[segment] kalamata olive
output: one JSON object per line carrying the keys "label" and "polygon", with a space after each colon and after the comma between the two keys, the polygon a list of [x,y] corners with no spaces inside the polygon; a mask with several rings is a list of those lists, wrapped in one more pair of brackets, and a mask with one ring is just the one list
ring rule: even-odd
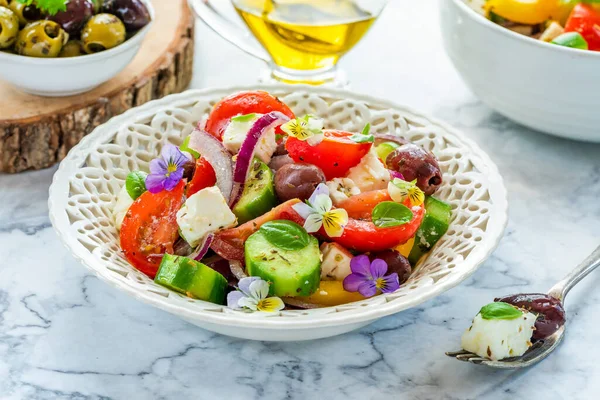
{"label": "kalamata olive", "polygon": [[505,302],[538,314],[535,326],[536,330],[534,331],[533,338],[539,340],[546,338],[556,332],[566,321],[564,308],[559,300],[546,294],[535,293],[529,294],[518,294],[494,299],[498,302]]}
{"label": "kalamata olive", "polygon": [[399,252],[395,250],[386,250],[384,251],[376,252],[369,254],[369,258],[372,262],[375,259],[380,259],[386,262],[388,266],[387,274],[396,273],[398,274],[400,284],[405,283],[409,278],[412,271],[409,261]]}
{"label": "kalamata olive", "polygon": [[27,5],[22,3],[15,0],[8,0],[8,8],[12,10],[18,18],[21,26],[24,26],[28,23],[43,19],[43,14],[40,9],[39,9],[33,5]]}
{"label": "kalamata olive", "polygon": [[61,51],[63,46],[68,41],[68,36],[60,26],[60,25],[52,21],[40,20],[26,25],[19,33],[15,46],[15,48],[18,54],[33,57],[57,57]]}
{"label": "kalamata olive", "polygon": [[103,9],[104,11],[118,16],[123,22],[128,32],[139,30],[149,23],[151,18],[148,10],[144,3],[140,0],[108,0],[104,2]]}
{"label": "kalamata olive", "polygon": [[274,156],[288,155],[288,152],[285,146],[286,142],[287,141],[283,140],[278,145],[275,152],[274,151]]}
{"label": "kalamata olive", "polygon": [[269,167],[275,172],[285,165],[294,163],[294,160],[288,155],[281,155],[277,156],[274,156],[271,160],[269,164]]}
{"label": "kalamata olive", "polygon": [[114,47],[124,42],[126,38],[126,34],[125,27],[121,21],[115,15],[103,13],[95,15],[88,20],[81,33],[81,37],[84,51],[89,54],[106,50]]}
{"label": "kalamata olive", "polygon": [[0,7],[0,49],[5,49],[10,47],[16,42],[19,29],[19,21],[17,16],[9,9],[4,7]]}
{"label": "kalamata olive", "polygon": [[58,23],[59,23],[68,34],[72,36],[78,36],[85,22],[94,14],[94,6],[90,0],[69,0],[66,6],[66,11],[60,11],[54,15],[47,18]]}
{"label": "kalamata olive", "polygon": [[182,238],[180,236],[180,238],[176,240],[173,246],[173,252],[175,255],[187,257],[188,256],[193,252],[193,248]]}
{"label": "kalamata olive", "polygon": [[400,146],[387,156],[386,163],[388,169],[396,171],[402,174],[408,182],[417,179],[417,186],[427,195],[433,194],[439,187],[442,183],[442,174],[435,156],[421,147],[411,143]]}
{"label": "kalamata olive", "polygon": [[275,190],[279,199],[283,202],[291,199],[298,198],[303,201],[309,198],[317,186],[321,183],[325,183],[326,179],[323,171],[319,168],[311,164],[302,163],[286,164],[278,170],[275,175],[274,182]]}
{"label": "kalamata olive", "polygon": [[196,165],[195,161],[189,160],[183,165],[184,175],[183,173],[183,178],[188,180],[188,183],[192,179],[195,172],[196,166]]}

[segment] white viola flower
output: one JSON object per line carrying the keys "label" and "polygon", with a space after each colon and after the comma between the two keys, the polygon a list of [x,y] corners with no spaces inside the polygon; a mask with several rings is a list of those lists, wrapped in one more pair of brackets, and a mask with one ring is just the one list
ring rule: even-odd
{"label": "white viola flower", "polygon": [[329,195],[329,189],[324,183],[319,184],[306,203],[297,203],[292,207],[301,217],[305,219],[304,226],[307,232],[312,233],[319,231],[323,226],[328,237],[341,237],[345,226],[348,222],[348,215],[346,210],[342,209],[333,209],[332,201]]}
{"label": "white viola flower", "polygon": [[308,145],[314,146],[318,144],[322,141],[324,136],[323,134],[324,120],[309,114],[305,115],[305,116],[293,119],[282,125],[281,126],[282,131],[289,135],[301,141],[307,141]]}
{"label": "white viola flower", "polygon": [[248,311],[275,312],[282,310],[285,306],[282,300],[278,297],[267,297],[269,293],[269,284],[265,281],[258,277],[248,277],[240,280],[236,291],[230,292],[227,297],[227,304],[229,308],[236,309],[240,309]]}

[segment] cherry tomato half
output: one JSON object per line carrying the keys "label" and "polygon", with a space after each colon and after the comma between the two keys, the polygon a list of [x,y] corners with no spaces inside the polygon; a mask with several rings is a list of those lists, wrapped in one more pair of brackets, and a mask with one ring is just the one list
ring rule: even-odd
{"label": "cherry tomato half", "polygon": [[324,130],[324,140],[313,147],[305,141],[301,141],[293,137],[289,137],[286,143],[286,147],[291,158],[297,162],[306,162],[317,166],[322,169],[325,175],[328,180],[346,175],[349,169],[357,165],[361,160],[370,150],[372,143],[357,143],[350,139],[353,134],[349,132],[334,130]]}
{"label": "cherry tomato half", "polygon": [[413,219],[409,222],[399,226],[383,228],[378,228],[370,220],[362,220],[350,218],[345,228],[341,237],[328,239],[348,248],[363,252],[381,251],[393,248],[407,241],[415,235],[422,221],[424,214],[424,208],[422,205],[410,207],[413,214]]}
{"label": "cherry tomato half", "polygon": [[578,4],[573,10],[565,26],[565,32],[579,32],[588,43],[589,50],[600,51],[600,11],[589,4]]}
{"label": "cherry tomato half", "polygon": [[348,212],[349,220],[341,237],[330,239],[346,247],[363,252],[374,251],[379,251],[393,248],[406,242],[415,235],[422,221],[424,214],[424,205],[411,207],[410,200],[407,199],[404,203],[413,213],[413,219],[408,223],[396,227],[378,228],[372,223],[371,218],[373,208],[378,204],[385,201],[392,201],[387,190],[379,190],[362,193],[354,196],[339,204],[339,208],[343,208]]}
{"label": "cherry tomato half", "polygon": [[224,98],[214,106],[206,123],[205,130],[220,140],[231,118],[235,116],[256,113],[265,114],[272,111],[278,111],[291,118],[295,118],[294,113],[280,100],[276,97],[264,91],[248,91],[244,92],[240,92]]}
{"label": "cherry tomato half", "polygon": [[144,192],[131,206],[127,212],[123,221],[120,236],[121,247],[127,259],[134,267],[152,278],[156,275],[162,258],[165,253],[173,254],[173,246],[179,235],[176,214],[183,204],[185,183],[183,180],[171,191],[164,190],[158,193]]}
{"label": "cherry tomato half", "polygon": [[222,257],[229,260],[235,260],[244,261],[244,244],[247,238],[254,233],[265,223],[270,221],[283,219],[292,221],[302,225],[305,221],[292,208],[293,205],[301,201],[298,199],[292,199],[274,208],[267,213],[253,220],[247,222],[237,227],[224,230],[216,233],[211,248],[214,251]]}
{"label": "cherry tomato half", "polygon": [[196,160],[196,165],[193,177],[188,186],[187,191],[187,197],[191,197],[192,195],[205,188],[214,186],[216,183],[216,177],[215,172],[213,168],[209,162],[201,157]]}

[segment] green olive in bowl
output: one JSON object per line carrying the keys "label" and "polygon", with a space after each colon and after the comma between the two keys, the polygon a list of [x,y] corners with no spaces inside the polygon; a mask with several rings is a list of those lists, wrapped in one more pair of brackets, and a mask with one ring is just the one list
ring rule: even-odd
{"label": "green olive in bowl", "polygon": [[85,54],[83,51],[82,47],[82,43],[78,40],[69,40],[63,47],[61,51],[58,56],[59,57],[75,57],[80,56]]}
{"label": "green olive in bowl", "polygon": [[124,42],[126,38],[126,30],[122,21],[114,15],[105,13],[101,13],[94,16],[88,20],[81,33],[81,38],[84,51],[89,54],[100,52],[117,46]]}
{"label": "green olive in bowl", "polygon": [[18,54],[33,57],[42,57],[44,58],[57,57],[61,51],[63,46],[68,40],[68,36],[64,30],[56,22],[43,20],[27,24],[19,33],[15,47]]}
{"label": "green olive in bowl", "polygon": [[19,30],[19,22],[18,18],[10,9],[0,6],[0,49],[8,48],[13,45],[16,41]]}

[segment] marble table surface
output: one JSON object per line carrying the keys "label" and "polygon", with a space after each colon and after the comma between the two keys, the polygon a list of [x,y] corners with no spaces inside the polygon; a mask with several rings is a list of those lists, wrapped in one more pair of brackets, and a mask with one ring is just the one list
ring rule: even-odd
{"label": "marble table surface", "polygon": [[[593,399],[600,393],[600,347],[597,343],[600,272],[596,272],[577,287],[565,304],[569,315],[568,336],[556,353],[533,369],[515,372],[498,371],[452,361],[442,353],[458,347],[460,335],[480,307],[495,296],[517,292],[546,290],[600,243],[600,145],[577,143],[548,136],[520,127],[487,108],[466,88],[442,51],[434,1],[394,0],[369,35],[342,63],[356,90],[411,105],[450,122],[476,141],[497,163],[509,190],[510,222],[499,248],[472,278],[443,295],[416,308],[382,320],[359,331],[334,338],[302,343],[266,343],[245,341],[212,334],[126,296],[89,275],[64,249],[51,227],[47,214],[47,190],[55,169],[0,177],[0,399],[321,399],[532,399]],[[198,24],[194,88],[254,82],[263,66]]]}

